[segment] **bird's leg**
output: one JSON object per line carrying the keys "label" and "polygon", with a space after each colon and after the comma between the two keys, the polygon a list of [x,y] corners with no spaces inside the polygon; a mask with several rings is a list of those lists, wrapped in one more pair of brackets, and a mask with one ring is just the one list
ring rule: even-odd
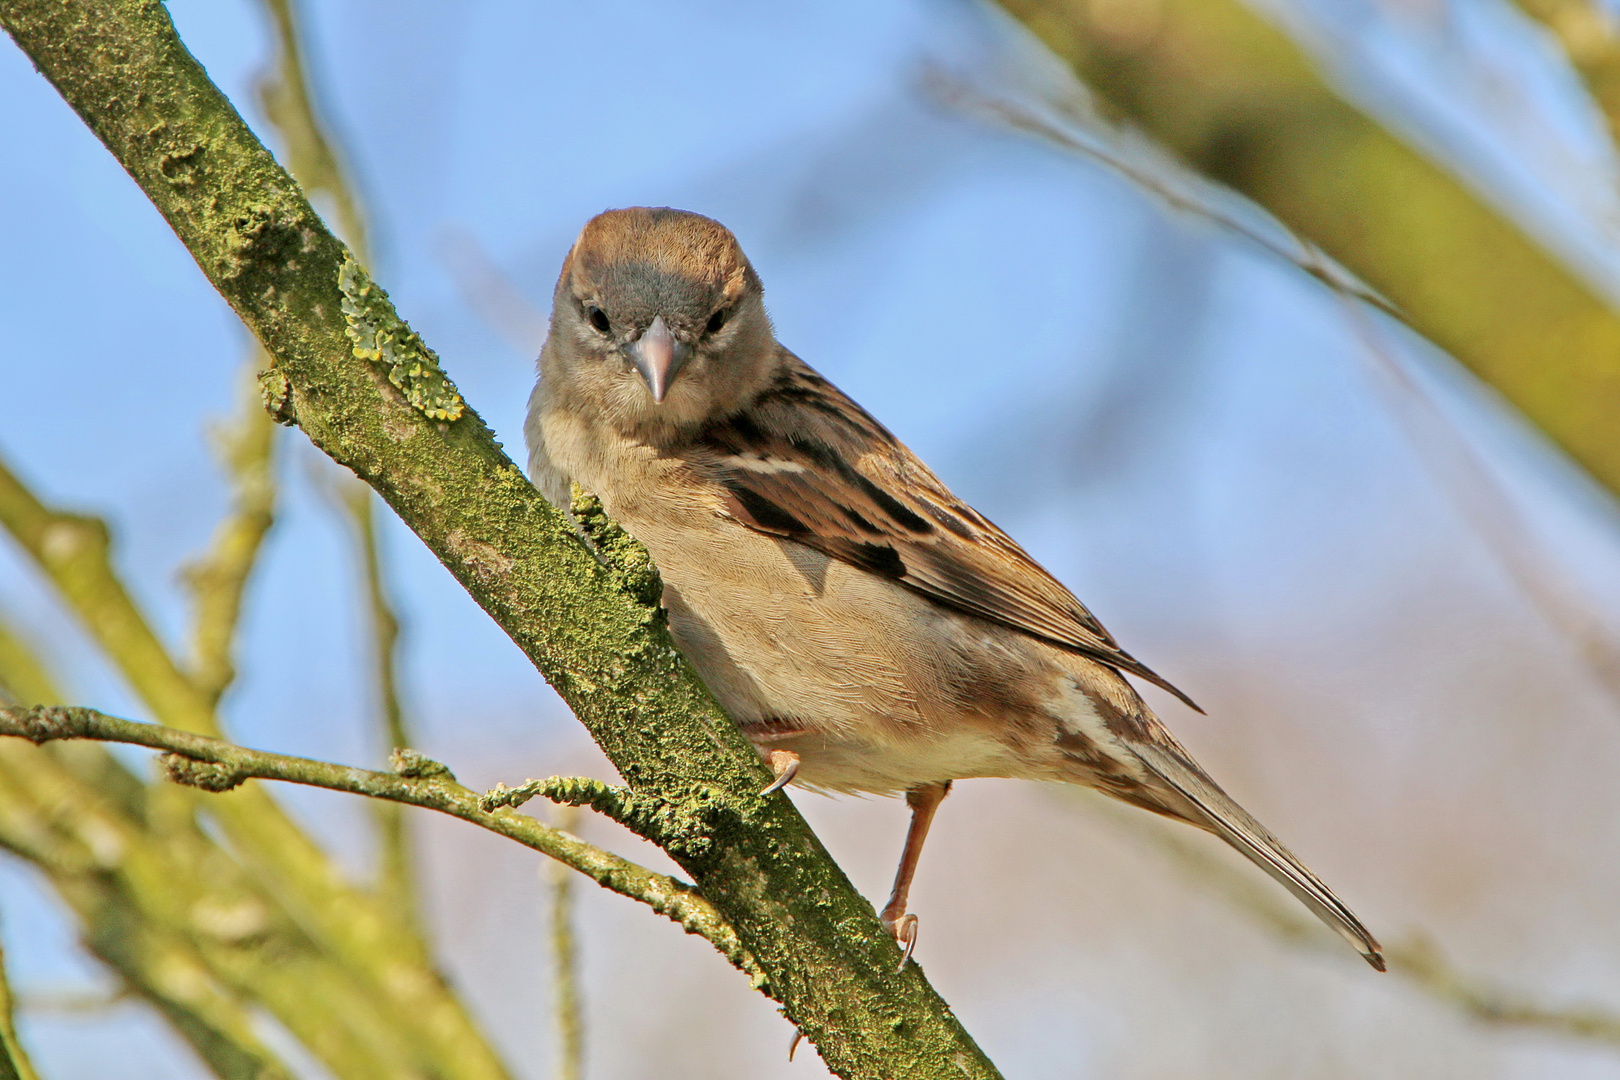
{"label": "bird's leg", "polygon": [[951,781],[916,786],[906,792],[906,800],[913,813],[890,898],[880,916],[884,925],[893,935],[903,950],[901,969],[910,957],[916,945],[918,918],[906,912],[907,900],[924,842],[937,809],[951,788]]}
{"label": "bird's leg", "polygon": [[761,797],[782,789],[795,777],[800,765],[800,756],[796,751],[772,749],[768,755],[768,762],[775,776],[774,781],[760,792]]}

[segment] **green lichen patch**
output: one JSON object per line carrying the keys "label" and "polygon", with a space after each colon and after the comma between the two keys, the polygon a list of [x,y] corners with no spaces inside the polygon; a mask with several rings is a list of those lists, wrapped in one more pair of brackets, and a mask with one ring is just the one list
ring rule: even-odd
{"label": "green lichen patch", "polygon": [[465,411],[465,404],[457,389],[440,368],[437,356],[397,314],[384,291],[350,255],[346,254],[338,276],[347,335],[354,344],[353,355],[383,367],[390,382],[401,391],[411,405],[431,420],[457,421]]}
{"label": "green lichen patch", "polygon": [[597,496],[575,483],[571,485],[570,513],[579,531],[587,540],[600,561],[612,572],[617,586],[638,603],[655,611],[662,594],[662,582],[649,552],[608,515]]}

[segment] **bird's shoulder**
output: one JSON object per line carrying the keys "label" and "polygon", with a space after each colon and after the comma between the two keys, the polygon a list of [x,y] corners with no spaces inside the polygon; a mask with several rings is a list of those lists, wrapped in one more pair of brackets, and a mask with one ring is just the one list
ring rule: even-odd
{"label": "bird's shoulder", "polygon": [[702,428],[682,454],[696,471],[719,488],[725,512],[751,530],[790,539],[914,591],[935,603],[1018,630],[1138,675],[1193,703],[1122,649],[1079,600],[998,527],[953,494],[927,466],[874,417],[794,355],[783,349],[776,376],[748,406]]}

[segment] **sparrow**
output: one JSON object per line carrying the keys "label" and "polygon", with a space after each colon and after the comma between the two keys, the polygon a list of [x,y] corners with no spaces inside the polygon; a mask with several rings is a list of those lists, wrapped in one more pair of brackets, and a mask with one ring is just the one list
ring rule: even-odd
{"label": "sparrow", "polygon": [[912,815],[892,893],[880,916],[909,958],[918,922],[906,909],[909,890],[933,816],[955,780],[993,776],[1080,784],[1216,834],[1277,880],[1380,971],[1385,967],[1379,944],[1339,897],[1199,767],[1125,678],[1127,674],[1161,687],[1197,710],[1190,699],[1123,649],[1083,604],[1000,529],[957,497],[883,425],[776,340],[759,278],[731,232],[713,219],[675,209],[638,207],[605,212],[587,222],[563,264],[525,426],[531,480],[549,501],[567,512],[574,483],[595,494],[609,514],[648,549],[664,581],[662,601],[675,643],[776,774],[765,795],[790,782],[827,793],[904,794]]}

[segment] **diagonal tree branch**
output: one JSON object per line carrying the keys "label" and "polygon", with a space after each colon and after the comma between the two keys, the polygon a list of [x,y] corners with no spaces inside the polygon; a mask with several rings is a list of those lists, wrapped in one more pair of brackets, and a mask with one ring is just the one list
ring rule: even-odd
{"label": "diagonal tree branch", "polygon": [[878,1078],[995,1076],[993,1067],[912,963],[895,974],[896,946],[785,797],[758,798],[767,773],[734,724],[722,714],[672,645],[656,605],[656,580],[643,556],[600,563],[509,460],[438,369],[436,360],[354,263],[177,38],[162,6],[137,0],[2,0],[0,21],[149,196],[214,284],[275,358],[260,382],[275,417],[301,426],[318,447],[371,483],[563,695],[634,790],[670,805],[657,839],[734,928],[767,977],[767,988],[840,1076]]}

